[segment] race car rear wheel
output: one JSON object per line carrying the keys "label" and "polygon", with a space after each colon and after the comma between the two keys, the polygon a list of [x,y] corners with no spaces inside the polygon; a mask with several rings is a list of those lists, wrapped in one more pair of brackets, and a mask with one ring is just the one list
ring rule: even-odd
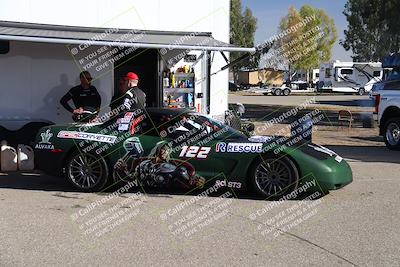
{"label": "race car rear wheel", "polygon": [[393,118],[395,119],[391,119],[386,123],[385,128],[384,140],[387,147],[388,148],[392,150],[400,150],[400,118]]}
{"label": "race car rear wheel", "polygon": [[251,182],[254,192],[265,198],[277,198],[289,193],[296,189],[298,187],[299,179],[299,173],[294,163],[288,157],[280,155],[270,154],[262,156],[254,162],[250,175]]}
{"label": "race car rear wheel", "polygon": [[86,154],[84,153],[74,152],[67,161],[65,171],[66,169],[66,176],[73,186],[81,191],[88,192],[94,192],[99,191],[103,188],[106,183],[108,179],[109,173],[107,163],[103,157],[97,157],[91,154]]}

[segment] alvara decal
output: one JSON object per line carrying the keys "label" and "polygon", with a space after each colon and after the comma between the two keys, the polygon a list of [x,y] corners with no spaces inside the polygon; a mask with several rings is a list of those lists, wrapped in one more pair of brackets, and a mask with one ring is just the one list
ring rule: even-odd
{"label": "alvara decal", "polygon": [[40,135],[42,139],[39,143],[35,145],[35,149],[45,149],[49,150],[54,149],[54,145],[52,143],[51,145],[50,139],[51,139],[53,135],[54,134],[50,132],[50,129],[47,129],[46,131],[40,134]]}
{"label": "alvara decal", "polygon": [[88,140],[96,142],[113,143],[114,143],[117,137],[115,136],[106,135],[90,133],[83,132],[69,131],[60,131],[57,136],[58,138],[67,139],[73,139]]}

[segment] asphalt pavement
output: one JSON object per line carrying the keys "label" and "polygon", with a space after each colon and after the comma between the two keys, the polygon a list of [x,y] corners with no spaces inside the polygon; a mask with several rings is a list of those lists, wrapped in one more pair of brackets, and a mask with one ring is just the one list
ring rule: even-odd
{"label": "asphalt pavement", "polygon": [[[93,194],[76,192],[62,179],[30,173],[0,175],[0,245],[0,266],[98,266],[111,265],[115,266],[150,265],[173,266],[213,266],[222,265],[243,266],[306,266],[315,265],[338,266],[397,266],[400,261],[400,233],[398,229],[400,198],[398,193],[400,166],[397,152],[389,151],[384,147],[374,147],[373,154],[381,159],[377,161],[366,160],[367,148],[333,147],[349,161],[354,173],[354,182],[346,187],[311,201],[292,200],[283,202],[258,200],[247,194],[232,194],[230,198],[209,197],[196,200],[196,194],[186,195],[167,193],[138,194],[133,191],[116,196],[111,193]],[[282,212],[287,217],[305,207],[309,209],[302,215],[303,221],[280,232],[276,230],[267,230],[265,224],[279,225],[284,219]],[[184,223],[189,227],[183,228]]]}
{"label": "asphalt pavement", "polygon": [[[132,266],[136,265],[145,266],[219,266],[223,265],[240,266],[398,266],[400,261],[400,232],[398,227],[400,216],[400,196],[398,192],[400,167],[399,152],[387,150],[375,129],[348,129],[332,126],[323,126],[316,134],[316,142],[326,145],[348,161],[353,171],[354,181],[342,189],[319,195],[309,192],[304,196],[282,202],[258,199],[246,192],[226,191],[208,194],[210,191],[190,192],[139,192],[128,185],[116,186],[102,193],[78,193],[62,178],[52,177],[35,172],[0,173],[0,266]],[[340,103],[339,107],[350,107],[349,103],[364,103],[367,97],[351,96],[320,96],[316,100]],[[273,105],[280,97],[244,97],[249,105],[259,106],[263,104]],[[305,101],[309,96],[285,97],[290,105],[297,105]]]}
{"label": "asphalt pavement", "polygon": [[[371,110],[373,103],[367,95],[362,96],[349,94],[347,95],[339,94],[335,95],[329,94],[323,94],[317,95],[311,94],[304,94],[285,96],[274,96],[270,95],[266,96],[258,94],[254,94],[242,92],[229,94],[229,103],[241,103],[247,105],[279,106],[296,106],[305,104],[309,107],[329,109],[341,109],[344,107],[351,110]],[[312,100],[316,100],[313,103]]]}

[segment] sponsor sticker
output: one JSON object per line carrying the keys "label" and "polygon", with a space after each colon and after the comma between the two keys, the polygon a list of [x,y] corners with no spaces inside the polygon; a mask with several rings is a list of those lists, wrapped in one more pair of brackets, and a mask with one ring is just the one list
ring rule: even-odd
{"label": "sponsor sticker", "polygon": [[270,136],[253,136],[248,139],[250,142],[254,142],[258,143],[261,142],[263,143],[271,141],[274,138]]}
{"label": "sponsor sticker", "polygon": [[229,181],[225,179],[226,180],[216,180],[215,185],[219,186],[220,187],[226,187],[231,188],[238,189],[242,188],[242,183],[240,182]]}
{"label": "sponsor sticker", "polygon": [[263,149],[262,145],[264,144],[260,143],[225,143],[221,142],[216,145],[216,152],[229,153],[261,153]]}
{"label": "sponsor sticker", "polygon": [[129,120],[130,121],[133,117],[134,116],[133,112],[127,112],[126,114],[125,112],[124,118]]}
{"label": "sponsor sticker", "polygon": [[98,142],[110,143],[114,143],[117,137],[115,136],[106,135],[90,133],[83,132],[69,131],[60,131],[57,136],[58,138],[67,139],[71,139],[88,140]]}
{"label": "sponsor sticker", "polygon": [[342,162],[343,158],[339,156],[336,156],[335,159],[338,163]]}
{"label": "sponsor sticker", "polygon": [[119,118],[117,122],[123,124],[127,124],[125,123],[129,124],[131,122],[132,118]]}
{"label": "sponsor sticker", "polygon": [[49,150],[54,149],[54,145],[50,142],[50,139],[53,137],[53,133],[50,132],[50,129],[47,129],[46,131],[40,134],[42,140],[37,144],[35,145],[35,149],[45,149]]}
{"label": "sponsor sticker", "polygon": [[129,129],[129,123],[122,123],[118,125],[118,130],[121,131],[128,131]]}

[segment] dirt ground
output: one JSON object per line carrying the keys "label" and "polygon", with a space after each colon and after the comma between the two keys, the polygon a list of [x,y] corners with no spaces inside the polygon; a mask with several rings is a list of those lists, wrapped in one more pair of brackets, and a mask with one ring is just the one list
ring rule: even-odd
{"label": "dirt ground", "polygon": [[[376,147],[385,146],[383,138],[379,136],[379,128],[363,128],[359,127],[355,128],[351,128],[343,126],[326,126],[316,125],[313,129],[312,142],[322,145],[360,146],[371,147],[371,146]],[[256,131],[257,135],[273,135],[279,133],[284,133],[283,136],[289,136],[290,134],[289,128],[287,124],[275,124],[274,127],[270,127],[257,132]],[[262,122],[257,122],[253,124],[255,124],[256,130],[262,127]]]}

